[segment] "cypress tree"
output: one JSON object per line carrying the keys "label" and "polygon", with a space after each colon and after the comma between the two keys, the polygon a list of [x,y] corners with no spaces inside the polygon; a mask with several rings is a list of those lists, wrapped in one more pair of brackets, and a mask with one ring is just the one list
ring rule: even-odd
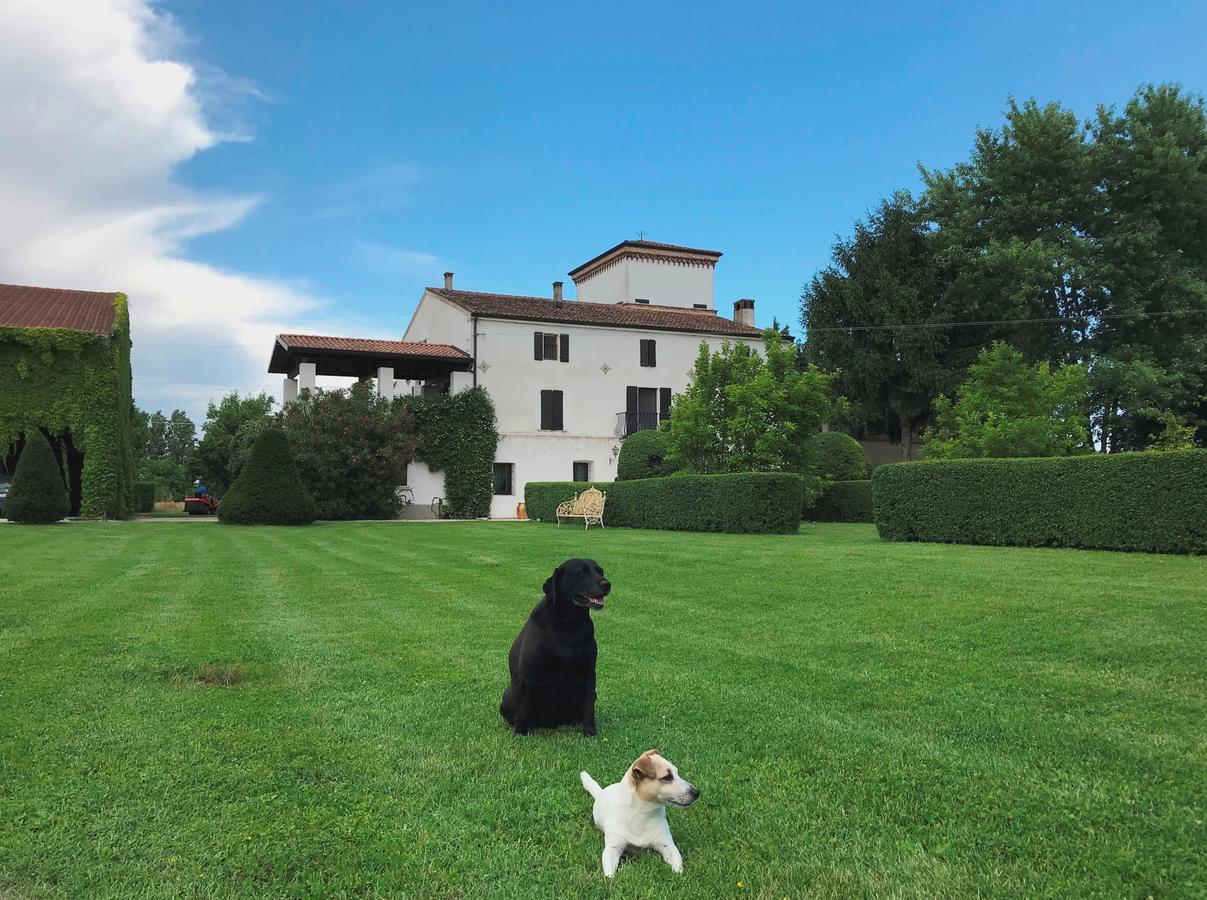
{"label": "cypress tree", "polygon": [[39,431],[33,431],[27,436],[25,446],[18,461],[5,506],[5,514],[10,521],[26,524],[50,524],[65,518],[70,511],[69,500],[59,464],[49,443]]}

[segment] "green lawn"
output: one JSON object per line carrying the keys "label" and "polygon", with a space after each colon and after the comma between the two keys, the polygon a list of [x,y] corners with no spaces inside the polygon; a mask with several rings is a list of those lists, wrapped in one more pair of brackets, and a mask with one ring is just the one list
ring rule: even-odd
{"label": "green lawn", "polygon": [[[1207,558],[879,543],[870,526],[812,525],[793,536],[719,536],[507,524],[326,524],[303,529],[246,529],[199,522],[0,527],[0,897],[276,896],[541,897],[1059,896],[1184,897],[1207,893]],[[513,737],[497,714],[509,645],[554,565],[572,554],[597,557],[616,586],[606,610],[598,614],[600,738],[565,732]],[[623,864],[610,890],[598,871],[602,844],[576,773],[584,768],[607,784],[646,748],[657,747],[703,790],[701,802],[669,815],[686,867],[678,878],[653,854]],[[238,666],[234,687],[198,683],[205,665]]]}

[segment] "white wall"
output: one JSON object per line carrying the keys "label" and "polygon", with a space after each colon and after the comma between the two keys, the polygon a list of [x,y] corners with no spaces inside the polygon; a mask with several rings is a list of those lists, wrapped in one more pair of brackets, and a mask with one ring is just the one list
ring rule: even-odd
{"label": "white wall", "polygon": [[650,304],[691,308],[698,303],[703,303],[710,309],[714,309],[714,268],[710,266],[630,258],[626,258],[616,265],[576,285],[576,296],[583,300],[603,302],[634,302],[638,299],[650,300]]}
{"label": "white wall", "polygon": [[[622,442],[615,434],[618,414],[626,411],[627,387],[670,388],[676,395],[686,390],[701,341],[717,351],[725,341],[746,343],[761,350],[762,338],[725,338],[721,336],[480,318],[478,322],[478,384],[488,391],[496,408],[500,441],[495,461],[515,464],[514,495],[493,497],[492,517],[513,518],[527,481],[571,481],[574,461],[591,462],[591,480],[608,481],[615,479],[615,459],[611,450]],[[403,339],[448,343],[472,352],[472,330],[469,314],[426,292]],[[423,464],[415,464],[407,477],[418,505],[429,505],[433,496],[444,496],[443,474],[430,473]],[[569,361],[534,359],[533,334],[538,331],[570,336]],[[563,432],[541,431],[541,390],[563,391]],[[640,366],[640,340],[656,340],[656,366]]]}
{"label": "white wall", "polygon": [[404,341],[427,341],[431,343],[450,344],[472,354],[472,331],[470,314],[458,307],[425,290],[402,339]]}
{"label": "white wall", "polygon": [[524,500],[524,486],[530,481],[571,481],[573,476],[573,463],[583,461],[590,463],[590,480],[610,481],[615,479],[615,458],[612,454],[612,447],[618,447],[620,442],[614,437],[588,437],[558,432],[544,432],[535,434],[501,434],[496,457],[496,463],[509,463],[514,465],[514,495],[495,495],[492,501],[491,518],[516,518],[516,505]]}
{"label": "white wall", "polygon": [[[626,410],[626,388],[630,385],[654,388],[668,387],[677,394],[685,390],[702,339],[714,350],[721,348],[723,338],[719,336],[560,324],[479,319],[478,384],[488,389],[494,402],[501,432],[540,433],[540,390],[563,390],[565,433],[613,438],[617,414]],[[570,361],[534,360],[533,335],[536,331],[570,335]],[[656,367],[640,367],[640,339],[656,340]],[[731,342],[744,342],[761,349],[761,338],[731,338]],[[601,370],[604,363],[610,368],[606,374]]]}

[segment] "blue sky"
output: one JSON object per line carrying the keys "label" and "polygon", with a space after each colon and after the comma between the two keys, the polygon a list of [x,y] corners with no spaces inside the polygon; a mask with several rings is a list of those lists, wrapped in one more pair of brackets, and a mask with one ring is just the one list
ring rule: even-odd
{"label": "blue sky", "polygon": [[166,5],[191,39],[185,57],[249,80],[264,94],[233,111],[251,141],[226,143],[193,158],[178,176],[197,187],[262,195],[262,203],[241,225],[194,241],[190,252],[208,262],[285,279],[304,279],[309,289],[398,333],[422,291],[448,267],[467,289],[543,294],[573,266],[643,229],[650,239],[723,250],[716,278],[719,309],[741,295],[757,298],[760,323],[774,315],[797,326],[800,285],[827,260],[833,238],[887,192],[918,185],[916,163],[945,167],[968,155],[975,127],[998,125],[1008,95],[1061,101],[1086,117],[1099,102],[1123,103],[1140,82],[1173,80],[1199,92],[1207,85],[1207,4],[1200,3],[824,4],[465,4],[297,3],[197,0]]}
{"label": "blue sky", "polygon": [[621,240],[637,236],[724,251],[716,273],[718,308],[728,315],[734,298],[754,297],[761,324],[775,316],[797,329],[801,286],[828,260],[830,245],[883,196],[918,184],[917,163],[943,168],[967,157],[977,126],[998,126],[1009,96],[1061,101],[1085,119],[1099,103],[1123,104],[1141,82],[1177,81],[1196,93],[1207,89],[1207,3],[809,4],[459,4],[254,0],[7,0],[0,2],[0,186],[0,282],[123,291],[130,297],[136,400],[147,410],[183,408],[200,421],[207,403],[231,390],[280,392],[280,378],[265,372],[274,335],[283,331],[399,337],[423,289],[451,268],[461,288],[546,295],[568,270]]}

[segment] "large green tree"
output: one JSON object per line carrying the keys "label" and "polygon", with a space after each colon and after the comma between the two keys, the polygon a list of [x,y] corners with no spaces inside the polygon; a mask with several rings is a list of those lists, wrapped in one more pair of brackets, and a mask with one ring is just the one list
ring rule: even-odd
{"label": "large green tree", "polygon": [[[1061,105],[1010,101],[1002,127],[978,130],[969,159],[946,170],[921,170],[925,189],[917,204],[898,194],[835,246],[833,263],[806,287],[801,309],[811,355],[822,365],[842,372],[842,387],[868,423],[881,413],[890,426],[928,420],[933,396],[952,389],[979,349],[998,339],[1008,340],[1029,361],[1089,365],[1093,403],[1083,427],[1106,450],[1142,449],[1190,423],[1207,440],[1207,124],[1202,100],[1172,85],[1142,87],[1121,111],[1105,106],[1087,123]],[[906,325],[929,336],[920,342],[923,353],[903,342]],[[857,326],[900,325],[862,333]]]}
{"label": "large green tree", "polygon": [[218,403],[209,402],[202,438],[193,450],[192,467],[205,482],[208,490],[219,497],[234,480],[231,465],[236,436],[243,425],[249,421],[266,419],[270,414],[274,400],[265,392],[255,395],[241,396],[237,391],[224,396]]}
{"label": "large green tree", "polygon": [[1063,456],[1090,450],[1088,434],[1084,426],[1087,397],[1087,373],[1085,367],[1074,362],[1053,367],[1045,361],[1028,364],[1019,351],[1004,342],[997,342],[980,354],[954,401],[943,395],[937,399],[934,425],[924,434],[923,458],[961,458]]}
{"label": "large green tree", "polygon": [[840,411],[842,405],[832,397],[834,377],[811,365],[799,366],[797,350],[778,333],[770,329],[764,333],[765,345],[763,355],[746,344],[726,344],[714,353],[702,342],[688,389],[674,400],[669,424],[667,461],[674,467],[705,473],[744,471],[777,471],[806,472],[805,444],[809,436]]}
{"label": "large green tree", "polygon": [[1145,86],[1119,111],[1103,106],[1092,124],[1101,201],[1094,226],[1099,246],[1098,276],[1108,300],[1095,335],[1096,356],[1115,365],[1095,367],[1094,383],[1101,405],[1103,439],[1110,449],[1138,449],[1157,440],[1171,423],[1180,420],[1198,429],[1200,443],[1207,443],[1207,116],[1202,99],[1171,85]]}
{"label": "large green tree", "polygon": [[994,327],[952,328],[947,323],[984,319],[976,305],[959,304],[973,295],[952,292],[953,275],[939,255],[940,247],[918,204],[908,193],[900,192],[856,223],[853,236],[835,242],[831,264],[812,278],[802,298],[802,322],[807,335],[806,351],[809,361],[838,374],[837,389],[850,403],[850,424],[859,429],[882,430],[901,441],[903,458],[911,458],[913,439],[930,420],[933,402],[940,393],[954,390],[979,348],[996,334]]}

